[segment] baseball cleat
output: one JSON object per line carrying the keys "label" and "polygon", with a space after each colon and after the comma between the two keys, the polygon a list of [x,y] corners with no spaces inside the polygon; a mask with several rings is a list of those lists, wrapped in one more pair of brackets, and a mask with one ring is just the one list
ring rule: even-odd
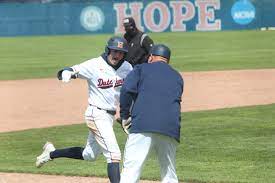
{"label": "baseball cleat", "polygon": [[50,158],[50,152],[53,152],[55,149],[54,145],[50,142],[46,142],[44,146],[43,145],[43,150],[42,154],[37,157],[36,163],[36,167],[39,168],[49,161],[53,159]]}

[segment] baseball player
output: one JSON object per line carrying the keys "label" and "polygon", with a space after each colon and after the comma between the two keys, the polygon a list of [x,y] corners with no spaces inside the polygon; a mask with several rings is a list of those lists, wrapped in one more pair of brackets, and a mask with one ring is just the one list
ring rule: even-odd
{"label": "baseball player", "polygon": [[126,76],[132,69],[131,64],[124,60],[125,56],[128,51],[128,46],[126,40],[120,37],[111,37],[106,45],[105,52],[101,56],[86,61],[78,65],[75,65],[71,67],[60,70],[57,75],[59,80],[61,80],[66,83],[70,81],[73,78],[79,78],[87,80],[89,95],[88,102],[89,104],[85,113],[85,118],[89,131],[87,142],[85,148],[81,147],[73,147],[62,149],[56,149],[52,143],[48,142],[44,145],[42,154],[37,157],[36,166],[40,167],[49,161],[58,158],[63,157],[91,161],[95,161],[99,154],[103,153],[108,163],[107,172],[111,183],[118,183],[120,179],[120,172],[119,163],[121,159],[121,154],[113,129],[113,125],[117,106],[119,101],[120,89]]}
{"label": "baseball player", "polygon": [[164,183],[178,183],[176,172],[175,160],[176,156],[176,147],[180,140],[180,108],[181,98],[183,91],[183,80],[180,74],[176,71],[168,64],[170,59],[170,50],[166,45],[159,44],[153,46],[150,52],[150,56],[148,62],[134,67],[133,71],[130,72],[126,78],[121,90],[120,103],[120,116],[122,120],[123,128],[130,133],[127,139],[124,152],[124,160],[120,183],[135,183],[139,181],[142,169],[145,161],[151,149],[156,150],[160,166],[161,174],[161,181]]}

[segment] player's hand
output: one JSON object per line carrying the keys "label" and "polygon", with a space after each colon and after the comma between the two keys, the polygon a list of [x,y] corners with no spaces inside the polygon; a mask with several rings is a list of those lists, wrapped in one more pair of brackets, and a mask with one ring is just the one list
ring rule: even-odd
{"label": "player's hand", "polygon": [[129,134],[129,129],[130,129],[132,124],[131,121],[131,117],[127,118],[129,119],[122,119],[122,127],[125,133],[128,134]]}
{"label": "player's hand", "polygon": [[73,74],[73,72],[66,70],[65,69],[62,73],[62,82],[68,83],[71,79],[71,77]]}

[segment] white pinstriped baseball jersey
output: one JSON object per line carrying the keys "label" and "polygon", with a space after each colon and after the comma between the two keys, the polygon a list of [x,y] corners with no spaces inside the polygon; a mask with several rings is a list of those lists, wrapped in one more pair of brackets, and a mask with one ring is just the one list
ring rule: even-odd
{"label": "white pinstriped baseball jersey", "polygon": [[132,66],[128,62],[124,61],[122,65],[116,70],[112,67],[104,60],[102,56],[95,58],[86,61],[78,65],[71,66],[75,72],[78,72],[78,77],[87,80],[88,84],[89,96],[88,100],[89,104],[106,110],[116,110],[119,101],[120,89],[127,74],[132,70]]}

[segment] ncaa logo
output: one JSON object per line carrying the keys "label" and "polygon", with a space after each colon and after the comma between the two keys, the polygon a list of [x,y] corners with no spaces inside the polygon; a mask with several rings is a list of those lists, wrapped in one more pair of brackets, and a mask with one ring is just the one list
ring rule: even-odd
{"label": "ncaa logo", "polygon": [[84,8],[81,13],[80,18],[80,22],[81,24],[86,30],[91,31],[98,31],[96,30],[102,29],[103,26],[105,21],[105,17],[103,13],[100,8],[99,8],[95,6],[91,6]]}
{"label": "ncaa logo", "polygon": [[251,23],[255,17],[255,8],[252,3],[248,0],[240,0],[235,3],[234,4],[231,9],[231,15],[234,21],[239,24],[241,25],[245,25]]}

